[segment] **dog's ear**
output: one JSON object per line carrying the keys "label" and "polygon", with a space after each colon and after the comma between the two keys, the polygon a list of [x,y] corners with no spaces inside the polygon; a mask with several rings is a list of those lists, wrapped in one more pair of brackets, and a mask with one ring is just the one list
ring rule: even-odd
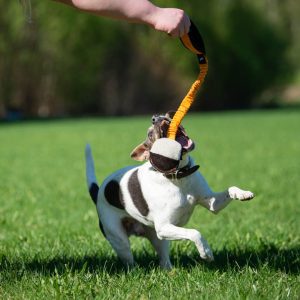
{"label": "dog's ear", "polygon": [[150,155],[150,150],[148,146],[143,143],[142,143],[136,147],[131,153],[131,158],[135,159],[133,160],[141,161],[148,160]]}
{"label": "dog's ear", "polygon": [[173,119],[174,115],[175,115],[176,111],[168,111],[165,116],[170,119]]}

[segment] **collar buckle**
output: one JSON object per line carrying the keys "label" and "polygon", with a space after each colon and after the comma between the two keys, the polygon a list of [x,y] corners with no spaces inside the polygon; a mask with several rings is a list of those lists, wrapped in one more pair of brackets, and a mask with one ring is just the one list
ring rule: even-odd
{"label": "collar buckle", "polygon": [[196,165],[191,167],[191,162],[189,162],[188,165],[180,169],[178,169],[174,172],[167,174],[162,174],[167,178],[173,180],[178,180],[182,178],[186,177],[192,174],[198,170],[200,166],[198,165]]}

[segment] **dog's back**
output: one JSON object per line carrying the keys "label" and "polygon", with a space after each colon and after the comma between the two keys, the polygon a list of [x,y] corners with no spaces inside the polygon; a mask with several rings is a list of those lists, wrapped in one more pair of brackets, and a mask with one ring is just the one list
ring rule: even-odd
{"label": "dog's back", "polygon": [[135,167],[126,167],[119,170],[115,172],[108,177],[104,180],[100,187],[97,181],[92,153],[91,148],[89,144],[87,144],[85,149],[86,169],[86,177],[88,190],[90,195],[93,202],[97,205],[98,199],[100,195],[104,196],[109,203],[112,202],[111,204],[118,207],[123,209],[123,206],[119,207],[120,205],[113,202],[123,202],[115,198],[120,198],[120,188],[119,184],[121,179],[125,173]]}

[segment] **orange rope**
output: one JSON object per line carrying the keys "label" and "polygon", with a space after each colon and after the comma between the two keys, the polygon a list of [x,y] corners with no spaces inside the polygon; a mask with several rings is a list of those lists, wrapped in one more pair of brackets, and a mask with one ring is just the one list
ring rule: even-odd
{"label": "orange rope", "polygon": [[169,127],[168,132],[168,138],[175,140],[177,131],[182,121],[182,120],[187,113],[190,107],[194,101],[195,99],[196,94],[200,88],[203,82],[208,70],[208,69],[207,59],[205,64],[200,64],[200,72],[198,77],[194,83],[192,85],[189,91],[185,97],[182,101],[173,118]]}
{"label": "orange rope", "polygon": [[181,40],[185,47],[191,51],[196,54],[199,61],[200,72],[197,79],[192,85],[190,89],[185,97],[182,101],[173,118],[169,127],[167,137],[171,139],[175,140],[177,131],[184,117],[187,113],[190,107],[194,101],[197,93],[201,86],[203,82],[208,71],[208,64],[207,59],[205,55],[204,42],[203,44],[202,38],[193,22],[191,25],[190,32],[182,37]]}

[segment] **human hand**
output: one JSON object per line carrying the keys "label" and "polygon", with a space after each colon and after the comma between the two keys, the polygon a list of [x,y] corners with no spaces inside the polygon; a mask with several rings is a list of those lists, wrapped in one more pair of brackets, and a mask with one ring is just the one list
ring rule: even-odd
{"label": "human hand", "polygon": [[190,20],[186,13],[183,10],[175,8],[157,8],[155,13],[153,17],[153,26],[156,30],[165,32],[169,35],[173,37],[181,37],[189,32],[190,24]]}

